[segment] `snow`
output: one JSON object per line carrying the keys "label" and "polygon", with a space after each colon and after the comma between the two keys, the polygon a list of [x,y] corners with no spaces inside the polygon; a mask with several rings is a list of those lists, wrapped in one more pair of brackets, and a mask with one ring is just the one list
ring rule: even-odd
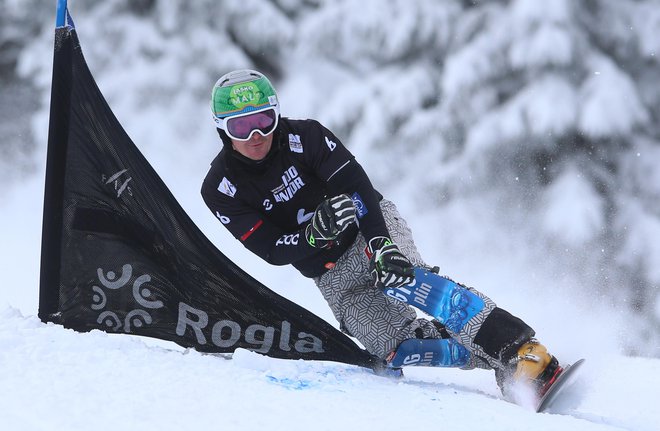
{"label": "snow", "polygon": [[538,8],[538,3],[534,0],[515,0],[512,4],[512,16],[516,23],[524,26],[528,26],[530,22],[551,22],[558,23],[565,22],[569,19],[571,12],[570,0],[554,0],[548,3],[546,7],[542,8]]}
{"label": "snow", "polygon": [[643,236],[648,235],[660,235],[660,220],[638,204],[634,202],[629,202],[622,217],[622,222],[626,222],[626,229],[629,233],[629,237],[624,244],[625,252],[620,256],[621,261],[635,257],[639,258],[644,266],[648,267],[648,271],[654,283],[660,283],[660,268],[656,265],[660,258],[660,247],[649,243],[645,242]]}
{"label": "snow", "polygon": [[[555,76],[547,76],[521,90],[519,94],[500,107],[491,111],[476,122],[467,137],[466,144],[466,157],[484,157],[492,147],[504,147],[512,141],[529,136],[550,136],[573,125],[576,112],[575,106],[576,102],[571,85],[564,80]],[[545,140],[533,141],[527,145],[541,144]]]}
{"label": "snow", "polygon": [[510,53],[510,60],[512,65],[517,68],[534,67],[538,67],[548,65],[562,66],[570,63],[573,54],[570,36],[567,32],[558,25],[550,24],[543,24],[528,37],[518,39],[511,48]]}
{"label": "snow", "polygon": [[570,63],[574,54],[574,51],[568,24],[571,16],[571,8],[570,1],[564,0],[556,0],[547,3],[547,7],[539,8],[537,3],[533,0],[516,0],[511,7],[511,15],[510,29],[517,34],[512,43],[509,53],[511,65],[517,69],[538,68],[545,66],[564,66]]}
{"label": "snow", "polygon": [[111,335],[98,331],[82,334],[51,324],[43,324],[35,316],[23,316],[16,308],[0,308],[0,363],[3,371],[0,375],[1,428],[15,430],[72,429],[193,429],[216,428],[231,430],[335,430],[339,429],[384,430],[443,428],[455,429],[558,430],[655,430],[660,419],[652,389],[660,384],[660,362],[656,360],[595,355],[586,366],[578,387],[567,395],[560,406],[564,414],[538,414],[502,400],[491,372],[408,368],[406,377],[401,381],[376,376],[368,371],[344,364],[277,360],[242,350],[237,351],[231,360],[123,335]]}
{"label": "snow", "polygon": [[647,58],[658,61],[657,56],[660,51],[660,8],[657,7],[657,4],[649,3],[639,8],[636,18],[641,31],[642,36],[639,39],[640,50]]}
{"label": "snow", "polygon": [[621,72],[614,63],[607,59],[597,56],[591,61],[592,74],[582,85],[580,92],[582,100],[580,113],[578,121],[580,129],[593,136],[600,137],[628,133],[638,124],[644,122],[647,118],[647,113],[641,101],[633,83],[628,76]]}
{"label": "snow", "polygon": [[329,2],[324,12],[313,16],[301,25],[300,31],[303,38],[308,37],[307,42],[309,48],[330,58],[339,58],[342,63],[354,70],[363,71],[369,70],[372,66],[408,58],[412,52],[423,52],[433,57],[435,53],[430,47],[443,47],[448,43],[450,36],[450,23],[459,10],[456,1],[445,1],[442,7],[434,7],[433,2],[421,2],[420,7],[410,7],[408,0],[390,0],[386,7],[380,0],[363,0],[357,9],[352,1]]}
{"label": "snow", "polygon": [[569,166],[546,192],[547,201],[543,221],[543,227],[565,243],[573,245],[579,245],[594,239],[601,233],[605,222],[602,216],[602,208],[605,204],[602,199],[592,187],[590,182],[586,180],[576,167]]}

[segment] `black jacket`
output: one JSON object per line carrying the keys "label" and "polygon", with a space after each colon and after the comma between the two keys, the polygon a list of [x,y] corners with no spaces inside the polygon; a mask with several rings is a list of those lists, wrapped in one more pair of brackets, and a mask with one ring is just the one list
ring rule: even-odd
{"label": "black jacket", "polygon": [[293,264],[306,277],[317,277],[329,269],[354,241],[359,228],[353,225],[342,234],[338,244],[328,249],[312,248],[304,238],[304,229],[319,203],[326,198],[346,193],[361,201],[359,229],[367,241],[376,236],[389,236],[379,204],[382,196],[375,190],[365,172],[352,155],[331,132],[315,120],[296,120],[281,118],[274,135],[272,148],[264,160],[257,162],[247,159],[233,149],[230,141],[224,133],[220,132],[224,147],[212,163],[201,190],[204,201],[211,211],[244,246],[268,262],[275,265]]}

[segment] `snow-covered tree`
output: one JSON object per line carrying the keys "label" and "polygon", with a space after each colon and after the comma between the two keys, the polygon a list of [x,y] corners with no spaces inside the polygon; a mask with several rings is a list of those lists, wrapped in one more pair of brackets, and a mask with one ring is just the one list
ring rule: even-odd
{"label": "snow-covered tree", "polygon": [[33,0],[0,0],[0,61],[0,80],[1,84],[0,109],[0,166],[0,183],[7,184],[14,181],[29,172],[34,173],[33,151],[35,147],[31,127],[29,113],[40,108],[39,97],[34,95],[37,89],[32,81],[21,76],[17,67],[24,46],[40,31],[46,19],[52,17],[51,11],[40,7],[40,2]]}

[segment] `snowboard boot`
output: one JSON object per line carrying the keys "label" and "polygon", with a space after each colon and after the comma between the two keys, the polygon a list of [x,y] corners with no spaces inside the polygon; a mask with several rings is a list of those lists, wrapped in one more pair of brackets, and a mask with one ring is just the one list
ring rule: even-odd
{"label": "snowboard boot", "polygon": [[505,396],[511,396],[510,392],[515,386],[522,385],[531,389],[538,398],[542,397],[552,385],[563,370],[554,356],[549,353],[546,348],[535,339],[531,339],[519,347],[516,354],[505,368],[496,370],[496,378],[502,392]]}

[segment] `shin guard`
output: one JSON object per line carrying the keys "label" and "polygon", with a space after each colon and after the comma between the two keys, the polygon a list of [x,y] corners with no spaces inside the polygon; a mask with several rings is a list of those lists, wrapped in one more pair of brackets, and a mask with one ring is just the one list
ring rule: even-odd
{"label": "shin guard", "polygon": [[409,339],[402,342],[389,360],[389,366],[396,368],[415,365],[420,366],[457,367],[464,367],[470,363],[470,352],[455,340],[451,338],[445,339]]}
{"label": "shin guard", "polygon": [[491,367],[499,368],[508,362],[512,351],[534,335],[534,331],[524,322],[497,306],[490,298],[473,288],[462,285],[419,266],[415,271],[415,282],[405,287],[385,289],[385,294],[393,298],[411,305],[434,317],[446,327],[448,333],[474,356],[486,360]]}

